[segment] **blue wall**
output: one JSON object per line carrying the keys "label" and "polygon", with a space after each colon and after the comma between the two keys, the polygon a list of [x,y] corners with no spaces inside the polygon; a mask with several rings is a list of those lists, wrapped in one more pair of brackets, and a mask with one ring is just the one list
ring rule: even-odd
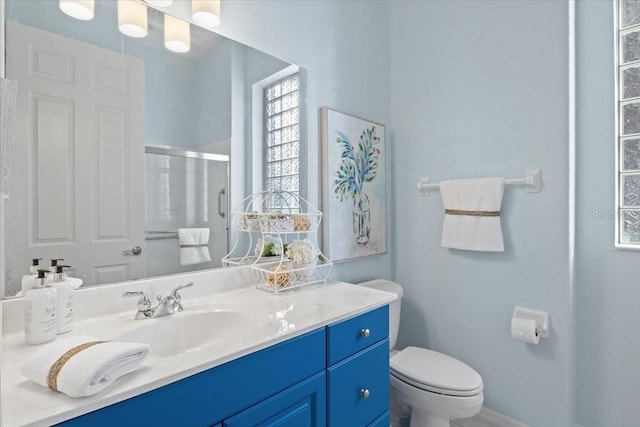
{"label": "blue wall", "polygon": [[[614,211],[614,123],[613,8],[611,2],[583,2],[577,2],[577,205],[576,211],[577,231],[576,321],[577,343],[577,419],[584,427],[639,425],[638,394],[637,388],[640,383],[639,357],[640,353],[640,308],[639,252],[616,250],[614,246],[615,227],[613,217],[605,213]],[[604,212],[605,219],[601,219],[593,212]]]}
{"label": "blue wall", "polygon": [[[394,190],[396,197],[393,232],[396,236],[395,278],[405,289],[399,346],[418,345],[444,352],[467,362],[483,376],[486,406],[533,426],[567,426],[572,424],[570,291],[569,262],[569,80],[568,6],[566,2],[505,1],[459,2],[432,1],[424,2],[394,2],[391,9],[391,122],[394,134],[395,161]],[[491,176],[522,177],[528,168],[542,168],[544,187],[540,194],[528,194],[520,187],[507,187],[503,203],[502,218],[506,249],[504,253],[483,253],[451,250],[440,247],[443,210],[439,192],[422,198],[415,188],[419,177],[428,175],[434,180]],[[551,315],[551,336],[535,347],[512,340],[510,333],[510,318],[515,305],[548,311]]]}
{"label": "blue wall", "polygon": [[231,93],[231,51],[234,41],[226,40],[218,44],[199,59],[197,67],[196,82],[195,86],[199,89],[195,95],[198,119],[196,125],[197,141],[196,145],[203,146],[222,139],[231,137],[231,104],[232,100]]}

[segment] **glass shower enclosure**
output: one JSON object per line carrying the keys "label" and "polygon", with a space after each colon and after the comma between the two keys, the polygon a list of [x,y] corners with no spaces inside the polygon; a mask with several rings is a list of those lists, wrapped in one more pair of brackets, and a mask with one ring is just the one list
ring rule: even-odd
{"label": "glass shower enclosure", "polygon": [[[218,267],[222,266],[221,261],[228,251],[229,156],[225,155],[152,146],[146,146],[147,180],[146,205],[146,235],[148,276],[158,276]],[[211,261],[194,264],[185,263],[181,258],[180,243],[178,239],[178,230],[184,228],[209,229],[209,240],[207,245]]]}

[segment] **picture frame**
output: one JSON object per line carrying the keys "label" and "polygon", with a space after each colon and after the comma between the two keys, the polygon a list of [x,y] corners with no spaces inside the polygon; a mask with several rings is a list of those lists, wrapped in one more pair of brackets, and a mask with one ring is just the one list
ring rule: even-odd
{"label": "picture frame", "polygon": [[320,107],[321,127],[323,224],[322,238],[324,255],[335,262],[387,253],[387,206],[386,183],[386,127],[375,122],[333,110],[328,107]]}

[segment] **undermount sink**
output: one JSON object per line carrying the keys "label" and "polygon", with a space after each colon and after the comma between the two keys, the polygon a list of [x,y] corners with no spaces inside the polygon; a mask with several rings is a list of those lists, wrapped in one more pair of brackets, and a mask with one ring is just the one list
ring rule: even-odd
{"label": "undermount sink", "polygon": [[219,311],[197,312],[190,313],[185,311],[161,318],[137,320],[141,326],[113,338],[119,341],[145,343],[151,346],[150,358],[164,358],[199,350],[222,340],[231,338],[239,328],[245,328],[249,326],[250,320],[248,316],[232,311]]}

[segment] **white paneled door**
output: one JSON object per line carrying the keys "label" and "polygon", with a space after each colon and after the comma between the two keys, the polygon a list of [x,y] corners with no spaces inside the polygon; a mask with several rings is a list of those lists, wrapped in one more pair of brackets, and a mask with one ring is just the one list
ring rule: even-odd
{"label": "white paneled door", "polygon": [[[7,22],[6,33],[7,78],[18,80],[17,118],[11,193],[7,215],[7,263],[9,280],[19,282],[32,257],[61,258],[74,267],[72,275],[82,278],[87,285],[114,282],[144,277],[146,273],[145,218],[144,89],[144,63],[140,60],[16,23]],[[138,256],[129,252],[136,246],[143,250]]]}

